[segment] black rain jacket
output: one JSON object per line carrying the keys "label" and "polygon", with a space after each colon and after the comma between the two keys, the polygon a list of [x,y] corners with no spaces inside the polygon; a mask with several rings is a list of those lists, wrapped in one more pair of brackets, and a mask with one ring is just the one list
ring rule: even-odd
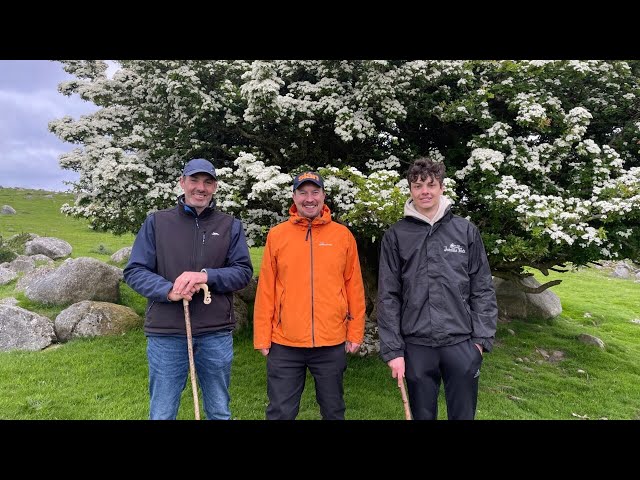
{"label": "black rain jacket", "polygon": [[380,341],[380,355],[385,362],[404,355],[405,342],[435,347],[451,345],[470,339],[488,351],[492,349],[496,328],[498,311],[495,293],[486,252],[477,227],[466,219],[453,214],[449,208],[441,219],[432,225],[416,218],[408,216],[392,225],[384,234],[380,255],[377,318]]}

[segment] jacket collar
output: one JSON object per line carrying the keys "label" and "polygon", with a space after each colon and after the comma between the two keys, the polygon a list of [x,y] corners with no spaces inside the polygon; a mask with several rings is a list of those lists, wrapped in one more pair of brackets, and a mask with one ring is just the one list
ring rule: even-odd
{"label": "jacket collar", "polygon": [[184,215],[195,218],[204,218],[209,216],[215,211],[216,203],[215,198],[213,198],[208,206],[198,215],[195,209],[184,203],[185,197],[184,193],[178,197],[177,203],[179,212]]}
{"label": "jacket collar", "polygon": [[[327,224],[332,221],[331,216],[331,212],[328,206],[324,203],[321,213],[316,217],[315,217],[311,223],[312,226],[317,226]],[[309,225],[309,219],[306,217],[300,215],[295,204],[293,204],[289,210],[289,221],[295,224],[300,224],[306,227]]]}

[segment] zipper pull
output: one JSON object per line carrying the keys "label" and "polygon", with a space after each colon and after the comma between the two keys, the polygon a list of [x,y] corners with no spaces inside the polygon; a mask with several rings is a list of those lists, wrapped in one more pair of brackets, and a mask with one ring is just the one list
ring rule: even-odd
{"label": "zipper pull", "polygon": [[205,244],[205,240],[206,232],[203,232],[202,235],[202,242],[203,246]]}

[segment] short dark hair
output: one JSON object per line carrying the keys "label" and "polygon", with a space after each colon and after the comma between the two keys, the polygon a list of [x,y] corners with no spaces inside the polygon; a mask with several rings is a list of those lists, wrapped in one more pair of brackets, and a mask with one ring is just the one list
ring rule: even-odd
{"label": "short dark hair", "polygon": [[445,167],[443,163],[434,161],[427,157],[422,157],[415,160],[411,167],[408,169],[406,177],[410,187],[412,182],[418,182],[418,179],[424,181],[431,177],[435,178],[441,186],[445,177]]}

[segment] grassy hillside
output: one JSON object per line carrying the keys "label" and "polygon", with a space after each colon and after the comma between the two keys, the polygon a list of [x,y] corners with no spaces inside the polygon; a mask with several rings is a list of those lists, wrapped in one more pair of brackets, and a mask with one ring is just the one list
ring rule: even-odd
{"label": "grassy hillside", "polygon": [[[65,216],[60,213],[60,207],[65,203],[73,204],[73,196],[65,193],[54,193],[41,190],[0,188],[0,205],[11,205],[16,211],[17,215],[0,215],[0,236],[6,239],[16,234],[25,233],[35,233],[41,236],[48,236],[60,238],[70,243],[73,247],[71,257],[92,257],[107,262],[112,254],[120,248],[132,245],[135,237],[132,233],[118,236],[105,232],[100,232],[90,229],[86,220]],[[250,251],[254,268],[258,268],[261,257],[261,249],[255,248]]]}
{"label": "grassy hillside", "polygon": [[[481,377],[477,419],[640,419],[640,325],[630,320],[640,319],[640,284],[608,277],[603,271],[584,269],[576,272],[551,275],[564,281],[553,289],[562,299],[563,315],[551,321],[539,323],[517,321],[499,324],[494,352],[485,356]],[[0,352],[0,419],[145,419],[148,413],[146,341],[140,328],[121,336],[76,340],[39,352]],[[90,256],[107,261],[109,255],[99,252],[101,244],[113,251],[132,243],[133,236],[115,236],[90,230],[85,222],[62,216],[57,208],[70,199],[67,195],[25,190],[0,189],[0,205],[9,204],[17,210],[17,216],[0,215],[0,235],[5,238],[16,233],[29,232],[62,238],[74,245],[73,257]],[[387,366],[377,358],[350,357],[345,380],[345,395],[348,419],[403,419],[402,399]],[[231,388],[233,417],[237,419],[262,419],[267,401],[264,358],[252,349],[250,331],[236,334]],[[60,309],[37,305],[14,292],[15,281],[0,287],[0,297],[17,296],[22,307],[40,311],[53,319]],[[318,419],[319,415],[313,392],[313,380],[309,377],[303,398],[299,419]],[[121,302],[143,314],[145,300],[126,286],[121,286]],[[179,419],[194,418],[189,381],[180,408]],[[581,332],[596,335],[606,343],[605,350],[580,343],[575,339]],[[555,351],[562,351],[562,360],[553,363],[546,359]],[[259,267],[260,249],[252,249],[255,270]],[[440,418],[447,418],[443,397],[440,406]]]}
{"label": "grassy hillside", "polygon": [[117,236],[107,233],[94,231],[88,228],[88,222],[65,216],[60,213],[60,206],[65,203],[73,203],[73,195],[61,193],[52,193],[41,190],[13,189],[0,189],[0,205],[11,205],[16,211],[17,215],[0,215],[0,235],[5,239],[15,234],[24,233],[36,233],[41,236],[48,236],[60,238],[70,243],[73,247],[72,257],[90,256],[107,262],[110,256],[120,248],[132,245],[134,238],[132,234]]}

